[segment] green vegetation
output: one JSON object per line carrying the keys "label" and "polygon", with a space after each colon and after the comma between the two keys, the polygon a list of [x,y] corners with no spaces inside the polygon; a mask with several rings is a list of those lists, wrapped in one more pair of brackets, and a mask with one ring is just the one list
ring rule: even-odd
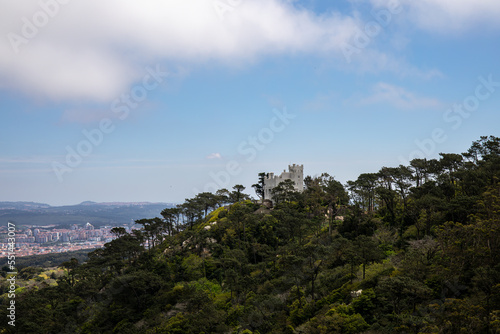
{"label": "green vegetation", "polygon": [[[25,287],[17,293],[17,326],[4,329],[3,333],[350,333],[498,333],[500,329],[500,137],[482,137],[464,154],[442,154],[439,160],[414,159],[409,166],[384,167],[377,173],[363,174],[345,187],[328,174],[303,179],[307,188],[301,193],[294,192],[286,182],[274,190],[275,207],[270,210],[248,199],[243,186],[235,186],[232,192],[221,190],[217,194],[201,193],[178,207],[164,210],[161,218],[138,220],[144,229],[129,234],[119,227],[113,230],[119,238],[92,252],[84,263],[75,259],[63,263],[64,274],[56,278],[57,285],[49,284],[35,288]],[[24,268],[26,278],[40,277],[37,269]],[[7,298],[3,294],[0,316],[5,319]],[[261,195],[258,182],[253,188]]]}
{"label": "green vegetation", "polygon": [[[55,267],[60,266],[63,262],[68,261],[72,258],[76,258],[80,262],[84,262],[88,260],[88,255],[89,249],[60,253],[54,253],[38,255],[34,255],[22,257],[17,257],[15,261],[17,270],[20,270],[26,267]],[[0,272],[5,278],[5,273],[9,271],[8,268],[4,268],[8,263],[8,259],[8,257],[0,258],[0,267],[2,271]]]}

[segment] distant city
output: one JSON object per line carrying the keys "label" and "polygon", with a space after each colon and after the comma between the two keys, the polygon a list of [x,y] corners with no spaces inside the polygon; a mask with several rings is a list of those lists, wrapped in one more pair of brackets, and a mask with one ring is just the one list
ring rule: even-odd
{"label": "distant city", "polygon": [[16,257],[73,251],[84,249],[93,249],[103,247],[104,244],[113,240],[114,236],[110,231],[114,227],[124,227],[128,232],[134,225],[134,221],[143,218],[152,218],[160,215],[162,209],[175,206],[171,203],[149,203],[145,202],[123,203],[119,202],[99,203],[87,201],[76,205],[55,207],[44,203],[24,202],[0,202],[0,257],[6,257],[8,253],[8,221],[15,225],[15,252]]}
{"label": "distant city", "polygon": [[[104,226],[97,229],[88,221],[84,226],[80,225],[74,224],[68,229],[59,228],[55,225],[41,226],[20,226],[16,232],[15,253],[17,257],[46,254],[51,253],[58,253],[86,249],[93,249],[103,247],[104,244],[116,238],[111,232],[112,226]],[[7,228],[3,226],[0,229],[0,257],[8,256]],[[130,226],[124,226],[130,232]]]}

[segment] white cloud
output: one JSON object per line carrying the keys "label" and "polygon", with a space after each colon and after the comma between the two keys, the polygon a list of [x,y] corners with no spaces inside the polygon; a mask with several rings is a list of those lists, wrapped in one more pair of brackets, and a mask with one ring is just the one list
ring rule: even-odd
{"label": "white cloud", "polygon": [[221,159],[222,157],[220,153],[213,153],[209,155],[205,158],[210,159]]}
{"label": "white cloud", "polygon": [[[27,94],[55,100],[70,100],[87,99],[91,101],[109,102],[125,91],[133,82],[141,79],[144,74],[144,67],[156,62],[177,61],[192,63],[216,61],[234,64],[251,61],[263,56],[287,53],[327,53],[341,57],[339,45],[353,37],[358,22],[355,18],[337,13],[317,15],[304,9],[298,9],[286,2],[277,0],[261,0],[245,1],[224,14],[222,20],[212,5],[216,2],[206,0],[174,1],[146,0],[70,1],[66,4],[51,8],[50,18],[40,4],[51,1],[20,1],[3,1],[0,7],[0,34],[7,37],[0,40],[0,87],[21,91]],[[24,39],[19,45],[8,41],[14,37]],[[39,23],[31,31],[26,27],[35,21]],[[58,4],[60,0],[52,0],[51,4]]]}
{"label": "white cloud", "polygon": [[370,0],[373,5],[380,8],[388,6],[388,4],[397,2],[403,5],[403,10],[401,15],[408,17],[421,28],[434,32],[439,32],[444,33],[452,31],[462,31],[479,26],[483,28],[487,26],[496,28],[500,27],[500,22],[497,17],[500,17],[500,1],[496,0],[403,0]]}
{"label": "white cloud", "polygon": [[365,98],[360,99],[358,104],[363,105],[367,105],[383,103],[387,103],[399,109],[414,109],[437,108],[441,107],[443,105],[439,100],[432,98],[422,97],[410,92],[403,88],[386,83],[380,82],[373,87],[373,94]]}
{"label": "white cloud", "polygon": [[391,72],[401,77],[415,77],[427,80],[435,78],[439,78],[444,76],[438,69],[422,69],[414,66],[401,57],[397,58],[390,54],[384,53],[375,49],[365,49],[360,54],[353,58],[354,60],[350,65],[352,70],[361,74],[364,73],[373,73],[378,74],[382,72]]}
{"label": "white cloud", "polygon": [[417,22],[423,27],[433,30],[437,29],[446,31],[451,30],[462,30],[478,24],[482,26],[486,24],[500,26],[498,18],[500,15],[500,2],[497,0],[483,0],[479,1],[475,0],[421,0],[419,1],[413,1],[409,2],[411,8],[414,12]]}

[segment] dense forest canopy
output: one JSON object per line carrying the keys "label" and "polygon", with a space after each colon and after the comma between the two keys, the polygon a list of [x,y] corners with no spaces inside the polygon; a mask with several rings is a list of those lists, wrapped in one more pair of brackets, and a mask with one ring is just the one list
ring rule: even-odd
{"label": "dense forest canopy", "polygon": [[[158,218],[137,220],[144,228],[128,233],[122,227],[112,230],[119,238],[90,253],[88,261],[82,263],[75,259],[62,263],[66,273],[57,279],[57,284],[28,288],[19,286],[16,302],[17,313],[16,326],[5,326],[1,333],[353,333],[500,333],[500,137],[488,136],[475,141],[463,154],[441,153],[439,159],[413,159],[408,166],[383,167],[377,172],[362,174],[355,180],[343,185],[328,174],[304,178],[305,190],[297,193],[286,181],[273,190],[273,207],[264,206],[247,195],[242,185],[212,193],[201,193],[176,207],[163,210]],[[3,279],[1,317],[6,319],[7,285]],[[253,186],[258,196],[262,196],[261,180]]]}

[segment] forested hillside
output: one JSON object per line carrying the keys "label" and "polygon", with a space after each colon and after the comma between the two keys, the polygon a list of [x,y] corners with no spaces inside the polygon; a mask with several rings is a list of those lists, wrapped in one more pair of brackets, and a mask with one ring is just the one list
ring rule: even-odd
{"label": "forested hillside", "polygon": [[[216,194],[202,193],[175,208],[164,209],[161,218],[138,220],[145,229],[128,234],[122,227],[113,229],[119,238],[90,253],[88,262],[69,261],[63,264],[68,274],[57,279],[58,285],[20,291],[16,297],[16,327],[5,325],[1,333],[316,333],[500,333],[500,137],[481,137],[463,154],[440,154],[440,159],[415,159],[407,166],[383,167],[377,172],[363,174],[345,186],[327,174],[303,179],[307,188],[301,193],[295,192],[290,184],[282,183],[274,192],[274,208],[269,208],[251,200],[242,186],[235,186],[234,191],[222,190]],[[6,320],[8,298],[3,294],[0,317]],[[259,195],[261,187],[260,181],[253,186]],[[7,284],[2,280],[2,293],[7,292]]]}

